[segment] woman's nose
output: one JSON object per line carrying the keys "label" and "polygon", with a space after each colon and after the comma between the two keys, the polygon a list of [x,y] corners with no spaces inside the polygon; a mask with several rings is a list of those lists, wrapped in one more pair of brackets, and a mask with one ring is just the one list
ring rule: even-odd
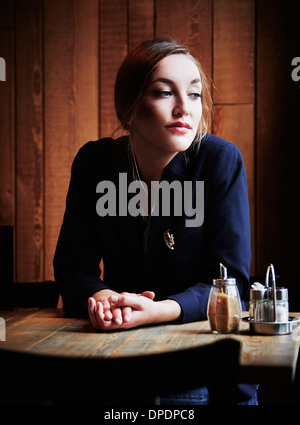
{"label": "woman's nose", "polygon": [[176,103],[174,107],[173,112],[174,116],[184,116],[189,115],[189,109],[187,103],[187,102],[182,96],[178,96],[176,99]]}

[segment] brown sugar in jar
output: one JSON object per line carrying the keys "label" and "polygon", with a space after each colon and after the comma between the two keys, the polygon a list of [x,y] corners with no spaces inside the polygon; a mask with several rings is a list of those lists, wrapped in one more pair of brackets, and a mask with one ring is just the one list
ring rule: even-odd
{"label": "brown sugar in jar", "polygon": [[218,279],[214,279],[210,292],[207,312],[210,325],[212,332],[217,333],[223,333],[238,332],[241,318],[241,304],[239,292],[234,278],[227,278],[227,270],[221,263],[221,277]]}
{"label": "brown sugar in jar", "polygon": [[233,296],[230,296],[221,292],[214,295],[216,298],[215,305],[214,303],[215,308],[213,308],[213,304],[210,304],[212,308],[208,310],[208,316],[212,332],[216,332],[224,333],[237,332],[239,329],[240,317],[239,304],[237,298]]}

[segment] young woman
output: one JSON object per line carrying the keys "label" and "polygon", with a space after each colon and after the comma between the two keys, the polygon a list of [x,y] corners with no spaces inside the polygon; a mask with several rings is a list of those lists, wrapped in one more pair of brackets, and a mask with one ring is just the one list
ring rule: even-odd
{"label": "young woman", "polygon": [[[64,310],[69,315],[88,314],[95,330],[125,329],[148,324],[177,321],[181,323],[206,319],[208,297],[212,280],[219,276],[219,263],[226,265],[229,275],[235,277],[242,298],[247,294],[250,263],[250,243],[249,212],[246,177],[241,154],[234,145],[207,133],[211,109],[208,85],[200,65],[187,49],[173,40],[158,38],[143,43],[127,56],[120,68],[115,83],[115,108],[122,127],[129,134],[116,140],[109,138],[84,144],[74,160],[64,219],[58,242],[54,260],[55,277],[60,286]],[[162,181],[170,186],[176,182],[173,198],[169,196],[169,210],[164,211],[165,192],[157,187]],[[104,276],[100,277],[99,264],[102,258],[104,265]],[[133,183],[138,183],[139,193],[129,189]],[[197,182],[204,182],[204,193],[200,191]],[[187,190],[186,182],[192,183],[192,190]],[[187,212],[196,211],[194,218]],[[190,201],[190,209],[184,208]],[[191,198],[184,196],[188,192]]]}

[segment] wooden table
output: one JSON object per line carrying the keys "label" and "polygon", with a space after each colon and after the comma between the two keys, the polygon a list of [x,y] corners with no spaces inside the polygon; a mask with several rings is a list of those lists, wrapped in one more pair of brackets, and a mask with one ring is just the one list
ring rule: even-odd
{"label": "wooden table", "polygon": [[[89,359],[108,359],[147,354],[174,351],[190,347],[211,344],[226,338],[231,338],[239,341],[241,345],[238,371],[239,383],[258,383],[269,390],[274,389],[268,395],[272,398],[267,402],[284,403],[289,401],[291,385],[293,381],[299,348],[299,342],[295,335],[263,336],[250,334],[246,323],[242,322],[240,334],[221,335],[211,334],[208,321],[177,325],[173,324],[165,324],[115,332],[100,332],[93,330],[88,319],[65,318],[61,309],[28,309],[13,311],[0,311],[0,315],[5,321],[5,341],[0,342],[0,353],[19,354],[30,353],[42,359],[44,355],[52,359],[65,357],[72,360]],[[57,375],[57,386],[63,385]],[[4,322],[2,320],[2,337]]]}

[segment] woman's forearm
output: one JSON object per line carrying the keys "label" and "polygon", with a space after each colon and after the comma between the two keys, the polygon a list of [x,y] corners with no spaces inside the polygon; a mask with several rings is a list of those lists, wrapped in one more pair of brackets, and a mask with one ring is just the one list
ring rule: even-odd
{"label": "woman's forearm", "polygon": [[158,322],[169,322],[174,321],[179,319],[181,315],[181,308],[179,303],[175,301],[170,299],[166,299],[166,300],[156,302],[158,308],[157,321]]}

